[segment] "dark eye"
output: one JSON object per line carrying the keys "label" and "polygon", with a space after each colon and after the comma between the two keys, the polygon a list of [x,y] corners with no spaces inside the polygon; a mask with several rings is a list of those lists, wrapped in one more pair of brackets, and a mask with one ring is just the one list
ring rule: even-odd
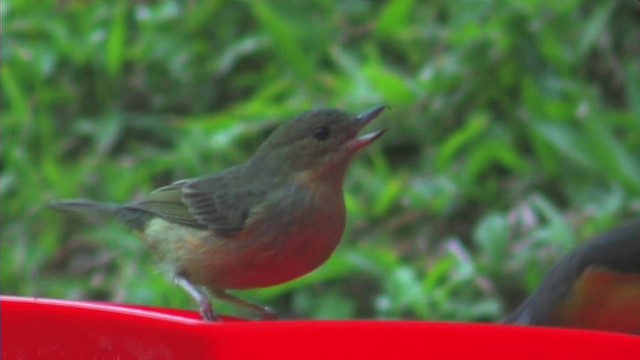
{"label": "dark eye", "polygon": [[328,127],[324,126],[320,126],[313,129],[313,136],[316,140],[321,141],[326,141],[330,136],[330,131]]}

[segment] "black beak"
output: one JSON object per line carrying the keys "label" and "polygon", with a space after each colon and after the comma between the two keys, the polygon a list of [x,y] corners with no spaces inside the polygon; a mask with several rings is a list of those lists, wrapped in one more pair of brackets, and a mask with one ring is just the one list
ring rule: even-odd
{"label": "black beak", "polygon": [[[359,137],[354,139],[350,142],[350,146],[353,152],[357,152],[369,145],[382,136],[386,129],[382,129]],[[355,121],[359,124],[360,129],[379,116],[386,108],[386,106],[382,105],[365,112],[356,116]]]}
{"label": "black beak", "polygon": [[384,105],[382,105],[360,114],[356,116],[355,120],[362,125],[360,126],[363,127],[374,119],[378,117],[387,107]]}

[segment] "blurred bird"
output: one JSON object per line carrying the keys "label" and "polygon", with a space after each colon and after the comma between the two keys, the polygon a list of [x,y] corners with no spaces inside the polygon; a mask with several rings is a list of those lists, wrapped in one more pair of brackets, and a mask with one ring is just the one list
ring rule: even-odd
{"label": "blurred bird", "polygon": [[537,290],[512,314],[503,321],[507,323],[530,325],[578,328],[640,334],[640,219],[597,237],[566,255],[550,270]]}
{"label": "blurred bird", "polygon": [[101,203],[82,199],[53,201],[50,206],[57,210],[88,213],[98,217],[114,217],[142,234],[151,250],[158,256],[161,268],[195,299],[205,320],[214,322],[218,318],[211,305],[207,290],[214,297],[257,312],[264,319],[276,318],[273,310],[240,299],[227,293],[228,289],[249,289],[277,285],[297,278],[317,268],[327,260],[339,243],[345,226],[345,209],[343,195],[343,181],[350,162],[357,153],[380,137],[384,129],[358,137],[358,132],[384,111],[385,106],[379,106],[355,117],[339,110],[323,109],[305,113],[274,131],[247,162],[212,175],[179,181],[153,191],[145,198],[124,204]]}

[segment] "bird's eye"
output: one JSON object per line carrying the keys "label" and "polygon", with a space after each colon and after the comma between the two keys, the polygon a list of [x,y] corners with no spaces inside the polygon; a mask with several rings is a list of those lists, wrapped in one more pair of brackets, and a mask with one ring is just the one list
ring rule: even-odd
{"label": "bird's eye", "polygon": [[313,136],[316,140],[324,142],[325,141],[330,137],[330,131],[328,127],[324,126],[320,126],[313,129]]}

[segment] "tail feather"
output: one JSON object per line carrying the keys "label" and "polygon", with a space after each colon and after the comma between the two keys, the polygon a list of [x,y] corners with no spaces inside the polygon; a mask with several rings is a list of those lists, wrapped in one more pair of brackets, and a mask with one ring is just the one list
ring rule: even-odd
{"label": "tail feather", "polygon": [[84,213],[90,216],[100,216],[109,215],[113,217],[120,207],[120,205],[108,203],[104,203],[81,199],[66,199],[64,200],[54,200],[49,203],[49,207],[57,211],[74,212],[79,212]]}
{"label": "tail feather", "polygon": [[49,207],[57,211],[68,212],[78,212],[92,219],[97,219],[101,220],[105,218],[114,217],[121,221],[130,227],[137,230],[143,230],[147,222],[154,216],[150,213],[137,209],[112,203],[105,203],[82,199],[64,199],[62,200],[54,200],[49,203]]}

